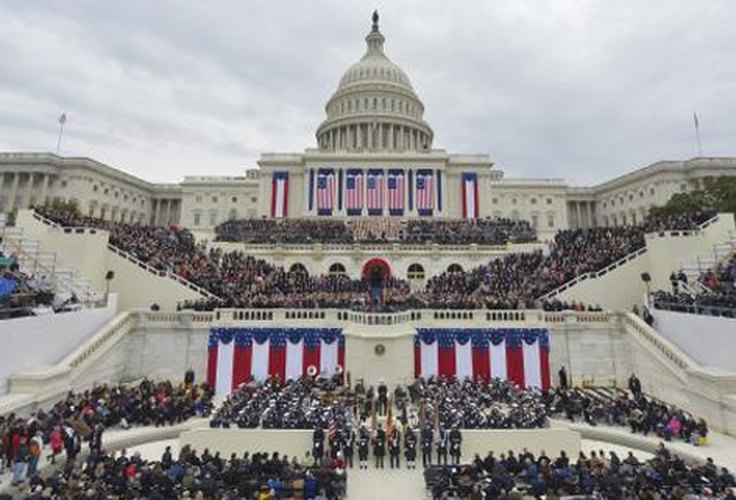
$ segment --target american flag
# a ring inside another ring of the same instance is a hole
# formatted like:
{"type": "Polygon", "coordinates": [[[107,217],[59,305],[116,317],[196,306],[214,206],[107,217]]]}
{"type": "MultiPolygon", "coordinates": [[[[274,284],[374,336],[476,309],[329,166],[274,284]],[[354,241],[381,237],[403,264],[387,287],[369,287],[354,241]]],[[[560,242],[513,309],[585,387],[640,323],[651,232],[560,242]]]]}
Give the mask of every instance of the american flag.
{"type": "Polygon", "coordinates": [[[381,215],[383,208],[384,186],[384,182],[383,171],[379,170],[369,170],[367,178],[367,207],[370,215],[381,215]]]}
{"type": "Polygon", "coordinates": [[[420,215],[431,215],[434,205],[434,195],[433,176],[431,170],[421,170],[417,172],[416,183],[417,209],[420,215]]]}
{"type": "Polygon", "coordinates": [[[334,208],[335,204],[335,176],[334,171],[330,169],[331,170],[320,170],[317,179],[317,205],[318,213],[325,214],[330,214],[334,208]]]}
{"type": "Polygon", "coordinates": [[[359,215],[362,213],[363,205],[363,191],[364,187],[363,174],[362,170],[348,170],[346,178],[346,185],[345,189],[346,195],[346,208],[349,215],[359,215]]]}
{"type": "Polygon", "coordinates": [[[403,172],[399,170],[390,170],[387,179],[388,203],[389,212],[393,215],[399,215],[403,214],[404,206],[404,193],[405,189],[404,176],[403,172]]]}

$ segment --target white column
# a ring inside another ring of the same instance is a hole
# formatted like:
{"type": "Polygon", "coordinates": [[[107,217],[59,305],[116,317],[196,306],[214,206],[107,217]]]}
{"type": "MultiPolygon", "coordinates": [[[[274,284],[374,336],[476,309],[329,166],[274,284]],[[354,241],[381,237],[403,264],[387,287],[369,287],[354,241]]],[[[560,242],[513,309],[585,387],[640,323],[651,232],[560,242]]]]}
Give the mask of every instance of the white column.
{"type": "Polygon", "coordinates": [[[13,180],[11,189],[9,202],[8,202],[6,211],[11,212],[15,207],[15,202],[16,196],[19,180],[19,173],[14,171],[13,176],[13,180]]]}
{"type": "Polygon", "coordinates": [[[33,187],[34,176],[34,172],[28,172],[28,179],[23,196],[22,207],[18,208],[28,208],[30,204],[30,200],[33,187]]]}
{"type": "Polygon", "coordinates": [[[41,192],[41,197],[39,202],[41,205],[45,204],[46,200],[50,174],[44,174],[43,176],[41,192]]]}

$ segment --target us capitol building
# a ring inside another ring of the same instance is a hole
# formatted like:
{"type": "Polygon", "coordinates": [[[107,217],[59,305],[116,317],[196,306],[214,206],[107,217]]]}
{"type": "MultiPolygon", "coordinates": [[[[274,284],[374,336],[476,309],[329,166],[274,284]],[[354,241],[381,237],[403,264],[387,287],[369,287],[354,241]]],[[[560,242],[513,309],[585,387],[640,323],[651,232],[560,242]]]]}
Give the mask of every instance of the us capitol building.
{"type": "Polygon", "coordinates": [[[663,204],[675,193],[699,187],[706,177],[736,174],[736,158],[696,158],[685,161],[661,161],[592,187],[572,187],[562,179],[508,179],[486,154],[453,154],[433,147],[434,130],[423,118],[425,108],[406,73],[388,58],[384,49],[385,40],[375,16],[366,40],[366,51],[360,60],[348,68],[325,107],[326,117],[315,132],[317,146],[298,153],[262,153],[257,169],[247,169],[243,175],[227,177],[200,176],[186,177],[179,184],[154,184],[89,158],[59,156],[47,153],[0,153],[0,211],[8,212],[55,199],[75,202],[83,214],[116,221],[183,225],[206,239],[218,224],[229,219],[271,217],[335,217],[339,218],[386,217],[398,220],[417,217],[463,218],[500,217],[528,220],[543,239],[553,236],[559,229],[599,226],[616,226],[640,223],[650,207],[663,204]]]}

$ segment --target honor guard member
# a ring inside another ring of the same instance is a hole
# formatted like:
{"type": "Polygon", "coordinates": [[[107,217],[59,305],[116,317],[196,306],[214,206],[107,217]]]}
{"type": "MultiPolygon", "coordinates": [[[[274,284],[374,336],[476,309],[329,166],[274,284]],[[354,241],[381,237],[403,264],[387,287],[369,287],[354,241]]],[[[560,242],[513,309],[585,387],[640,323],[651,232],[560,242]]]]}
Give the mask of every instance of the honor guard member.
{"type": "Polygon", "coordinates": [[[383,469],[384,467],[384,458],[386,451],[386,445],[387,437],[386,432],[383,428],[379,422],[374,438],[373,451],[375,462],[375,467],[383,469]]]}
{"type": "Polygon", "coordinates": [[[317,464],[321,465],[323,461],[324,451],[324,442],[325,434],[323,429],[319,426],[313,431],[313,441],[312,454],[317,464]]]}
{"type": "Polygon", "coordinates": [[[423,467],[431,466],[432,462],[432,449],[434,434],[429,424],[427,424],[422,428],[421,433],[421,447],[422,453],[423,467]]]}
{"type": "Polygon", "coordinates": [[[349,468],[353,468],[355,433],[353,427],[348,427],[344,433],[344,456],[349,468]]]}
{"type": "Polygon", "coordinates": [[[462,436],[461,433],[456,424],[449,433],[450,453],[452,458],[452,462],[455,466],[460,464],[462,436]]]}
{"type": "Polygon", "coordinates": [[[437,461],[438,465],[447,465],[448,443],[448,432],[445,428],[440,428],[437,433],[436,445],[437,447],[437,461]]]}
{"type": "Polygon", "coordinates": [[[359,430],[358,441],[359,467],[361,469],[367,469],[370,439],[370,433],[368,429],[363,424],[359,430]]]}
{"type": "Polygon", "coordinates": [[[334,433],[328,435],[328,439],[330,450],[330,456],[333,460],[337,458],[338,453],[343,451],[344,445],[344,439],[342,430],[338,428],[334,433]]]}
{"type": "Polygon", "coordinates": [[[407,463],[407,469],[416,469],[417,441],[417,437],[414,430],[409,426],[405,432],[404,441],[405,456],[407,463]]]}
{"type": "Polygon", "coordinates": [[[390,466],[393,470],[394,467],[400,468],[400,433],[394,425],[391,430],[388,439],[388,444],[390,459],[390,466]]]}

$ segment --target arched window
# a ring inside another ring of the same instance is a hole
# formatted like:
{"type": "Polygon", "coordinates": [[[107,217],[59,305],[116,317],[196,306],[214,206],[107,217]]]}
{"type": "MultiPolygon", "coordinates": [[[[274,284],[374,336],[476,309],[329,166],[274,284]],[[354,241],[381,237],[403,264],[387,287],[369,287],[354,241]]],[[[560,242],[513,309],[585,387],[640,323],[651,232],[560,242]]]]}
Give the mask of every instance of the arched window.
{"type": "Polygon", "coordinates": [[[289,269],[289,273],[304,275],[308,275],[308,272],[305,266],[301,263],[294,263],[289,269]]]}
{"type": "Polygon", "coordinates": [[[335,276],[340,275],[344,275],[346,274],[346,270],[345,266],[341,263],[338,262],[331,265],[330,266],[328,272],[331,275],[335,276]]]}
{"type": "Polygon", "coordinates": [[[407,278],[410,280],[425,280],[425,271],[422,265],[418,264],[419,263],[414,263],[409,266],[407,272],[407,278]]]}
{"type": "Polygon", "coordinates": [[[447,272],[450,273],[460,273],[464,272],[462,266],[456,263],[453,264],[452,264],[447,268],[447,272]]]}

